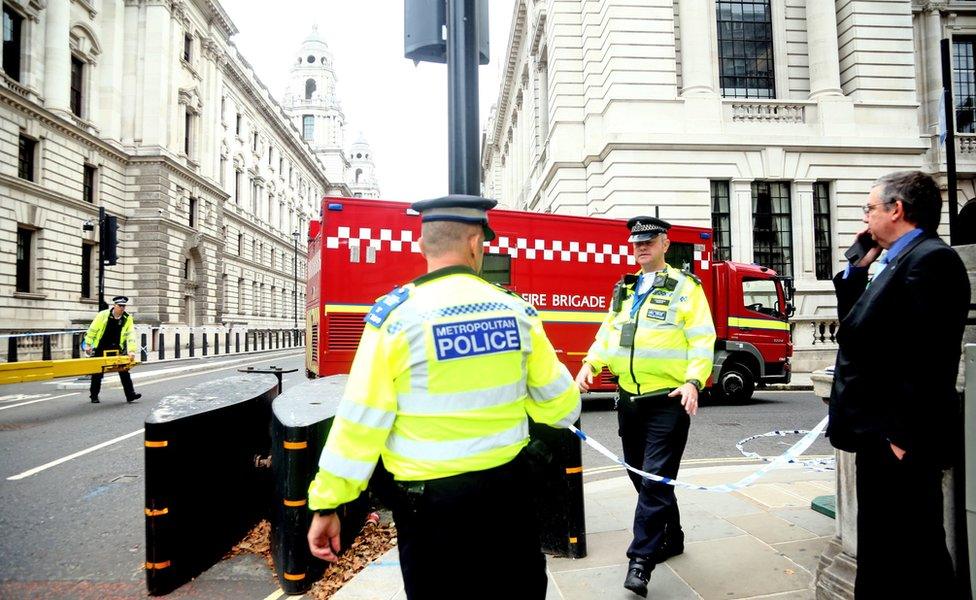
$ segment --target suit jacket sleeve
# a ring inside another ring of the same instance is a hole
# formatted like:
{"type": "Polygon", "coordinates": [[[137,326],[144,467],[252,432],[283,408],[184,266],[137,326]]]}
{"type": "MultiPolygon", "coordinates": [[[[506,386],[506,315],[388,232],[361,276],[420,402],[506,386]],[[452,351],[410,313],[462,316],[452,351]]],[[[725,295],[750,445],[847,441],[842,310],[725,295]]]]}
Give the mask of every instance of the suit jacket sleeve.
{"type": "Polygon", "coordinates": [[[846,317],[867,286],[867,268],[858,268],[856,269],[851,269],[846,280],[844,277],[844,271],[838,272],[833,279],[838,305],[838,319],[841,321],[846,317]]]}

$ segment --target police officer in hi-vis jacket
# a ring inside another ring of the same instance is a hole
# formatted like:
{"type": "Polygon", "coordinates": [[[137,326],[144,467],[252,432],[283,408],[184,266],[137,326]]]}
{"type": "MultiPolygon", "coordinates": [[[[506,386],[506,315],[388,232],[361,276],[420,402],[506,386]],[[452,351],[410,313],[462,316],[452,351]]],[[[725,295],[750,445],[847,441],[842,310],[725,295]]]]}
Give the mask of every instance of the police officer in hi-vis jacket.
{"type": "MultiPolygon", "coordinates": [[[[112,299],[112,307],[97,313],[87,331],[83,341],[83,348],[88,356],[101,357],[109,353],[129,355],[133,360],[138,345],[135,339],[133,318],[125,309],[129,301],[128,296],[117,296],[112,299]]],[[[123,369],[119,374],[127,402],[131,403],[142,396],[135,392],[129,372],[123,369]]],[[[100,402],[99,396],[103,374],[97,373],[91,375],[90,392],[90,401],[95,404],[100,402]]]]}
{"type": "MultiPolygon", "coordinates": [[[[707,301],[698,277],[665,264],[665,256],[670,244],[667,233],[671,226],[661,219],[641,216],[629,220],[627,224],[639,273],[625,276],[615,287],[610,310],[601,326],[576,378],[580,390],[587,391],[595,376],[605,366],[619,379],[618,422],[626,463],[648,472],[675,479],[687,439],[691,416],[696,414],[700,390],[711,374],[716,335],[707,301]]],[[[674,488],[628,472],[638,493],[633,530],[633,540],[627,552],[630,563],[624,587],[645,597],[650,574],[656,564],[683,552],[684,540],[674,488]]]]}
{"type": "Polygon", "coordinates": [[[366,488],[379,458],[394,478],[394,513],[404,585],[408,598],[545,598],[547,581],[523,450],[529,441],[529,419],[556,427],[572,424],[580,413],[580,394],[570,374],[557,358],[536,310],[519,296],[480,278],[484,242],[494,238],[486,213],[497,202],[479,197],[455,195],[414,204],[422,219],[420,248],[427,261],[428,272],[380,299],[369,312],[345,391],[319,463],[320,469],[309,488],[309,509],[316,511],[307,537],[312,555],[332,561],[339,550],[340,524],[334,509],[356,498],[366,488]],[[481,577],[488,568],[493,576],[481,577]]]}

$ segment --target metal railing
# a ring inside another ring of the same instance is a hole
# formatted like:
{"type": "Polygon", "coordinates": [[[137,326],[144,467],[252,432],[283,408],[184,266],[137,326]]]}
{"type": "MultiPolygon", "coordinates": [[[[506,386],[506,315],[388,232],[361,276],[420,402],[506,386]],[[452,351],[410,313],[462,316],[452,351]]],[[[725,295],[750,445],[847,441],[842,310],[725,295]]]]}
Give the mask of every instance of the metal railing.
{"type": "MultiPolygon", "coordinates": [[[[278,350],[305,347],[305,329],[281,328],[251,328],[212,326],[191,327],[178,325],[155,327],[138,324],[135,328],[138,358],[143,362],[278,350]]],[[[28,360],[48,360],[78,358],[83,356],[82,344],[86,329],[37,332],[24,332],[0,334],[0,362],[16,362],[28,360]]]]}

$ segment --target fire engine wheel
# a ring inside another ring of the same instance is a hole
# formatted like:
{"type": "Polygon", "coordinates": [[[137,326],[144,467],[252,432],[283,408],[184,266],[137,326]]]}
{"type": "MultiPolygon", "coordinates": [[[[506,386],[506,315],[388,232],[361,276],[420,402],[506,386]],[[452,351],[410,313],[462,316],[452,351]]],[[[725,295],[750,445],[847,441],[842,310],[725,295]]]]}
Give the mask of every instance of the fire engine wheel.
{"type": "Polygon", "coordinates": [[[751,371],[744,365],[737,363],[732,363],[724,366],[715,387],[718,397],[725,402],[734,403],[745,403],[752,397],[755,387],[754,377],[751,371]]]}

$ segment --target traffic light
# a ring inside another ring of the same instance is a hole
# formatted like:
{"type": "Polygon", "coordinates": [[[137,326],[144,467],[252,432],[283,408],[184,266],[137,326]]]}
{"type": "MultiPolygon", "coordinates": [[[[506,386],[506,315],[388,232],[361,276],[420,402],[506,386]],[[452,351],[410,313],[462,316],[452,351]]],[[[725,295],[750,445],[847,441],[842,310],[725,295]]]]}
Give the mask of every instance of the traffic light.
{"type": "Polygon", "coordinates": [[[107,215],[102,219],[100,230],[100,251],[102,264],[108,266],[113,266],[117,264],[117,231],[118,227],[117,218],[118,217],[107,215]]]}

